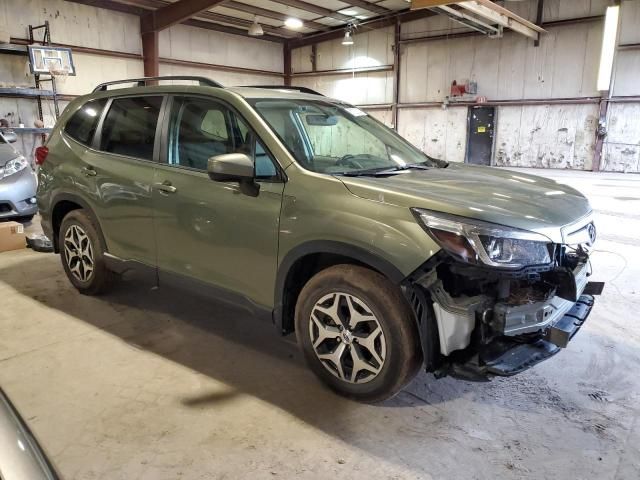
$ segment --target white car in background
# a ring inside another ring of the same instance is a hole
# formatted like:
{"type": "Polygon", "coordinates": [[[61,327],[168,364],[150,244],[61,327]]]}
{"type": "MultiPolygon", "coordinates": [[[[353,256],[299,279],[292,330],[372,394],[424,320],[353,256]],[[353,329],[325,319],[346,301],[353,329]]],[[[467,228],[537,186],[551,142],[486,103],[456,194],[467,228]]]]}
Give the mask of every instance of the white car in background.
{"type": "Polygon", "coordinates": [[[0,132],[0,219],[15,219],[29,222],[37,212],[37,206],[35,197],[37,186],[37,179],[30,162],[16,149],[10,144],[16,142],[16,133],[9,131],[0,132]]]}

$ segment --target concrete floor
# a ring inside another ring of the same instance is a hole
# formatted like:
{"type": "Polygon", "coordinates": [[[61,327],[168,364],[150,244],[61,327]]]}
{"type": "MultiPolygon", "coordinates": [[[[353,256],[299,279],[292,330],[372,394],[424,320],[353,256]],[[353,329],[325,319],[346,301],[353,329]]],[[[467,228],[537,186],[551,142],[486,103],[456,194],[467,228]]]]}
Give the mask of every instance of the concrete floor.
{"type": "Polygon", "coordinates": [[[392,479],[465,478],[469,479],[532,478],[640,479],[640,333],[636,313],[640,306],[640,176],[538,171],[576,186],[590,197],[598,216],[599,240],[592,259],[595,280],[608,281],[603,296],[599,299],[588,323],[564,352],[518,377],[474,384],[422,374],[395,399],[377,406],[362,405],[337,397],[325,389],[304,366],[295,345],[276,336],[271,326],[257,322],[241,311],[167,291],[156,291],[125,281],[110,295],[96,299],[79,295],[67,282],[57,256],[26,251],[0,254],[0,382],[27,419],[66,479],[166,479],[307,478],[392,479]]]}

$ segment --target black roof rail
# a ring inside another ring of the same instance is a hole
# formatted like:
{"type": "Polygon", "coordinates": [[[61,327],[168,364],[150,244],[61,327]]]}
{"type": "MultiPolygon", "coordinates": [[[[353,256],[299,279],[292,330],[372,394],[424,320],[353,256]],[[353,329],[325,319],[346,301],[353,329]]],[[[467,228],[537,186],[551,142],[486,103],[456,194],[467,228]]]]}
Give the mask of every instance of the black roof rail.
{"type": "Polygon", "coordinates": [[[93,92],[104,91],[108,90],[108,86],[127,83],[137,83],[138,87],[146,86],[147,82],[151,81],[172,80],[181,80],[198,81],[200,86],[207,86],[223,88],[221,84],[208,78],[200,76],[159,76],[155,77],[146,77],[126,79],[102,83],[94,88],[93,92]]]}
{"type": "Polygon", "coordinates": [[[297,91],[301,93],[313,94],[314,95],[324,96],[324,95],[312,89],[306,87],[298,86],[274,85],[247,85],[243,87],[254,88],[266,89],[283,90],[290,90],[297,91]]]}

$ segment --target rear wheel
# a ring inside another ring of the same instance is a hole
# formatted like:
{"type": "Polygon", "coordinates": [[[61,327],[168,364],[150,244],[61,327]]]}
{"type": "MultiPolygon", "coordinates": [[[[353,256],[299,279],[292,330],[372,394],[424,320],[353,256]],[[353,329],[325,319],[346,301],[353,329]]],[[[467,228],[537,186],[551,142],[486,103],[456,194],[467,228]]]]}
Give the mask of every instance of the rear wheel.
{"type": "Polygon", "coordinates": [[[416,374],[420,364],[420,357],[417,339],[418,335],[412,313],[399,288],[377,272],[359,266],[349,265],[338,265],[324,270],[313,277],[301,291],[296,307],[296,331],[298,341],[311,368],[323,381],[340,394],[360,400],[372,402],[384,400],[393,396],[416,374]]]}
{"type": "Polygon", "coordinates": [[[77,290],[84,294],[95,295],[106,292],[111,286],[114,274],[107,269],[103,256],[105,249],[99,233],[99,228],[83,209],[70,211],[64,218],[61,224],[58,243],[63,266],[68,278],[77,290]]]}

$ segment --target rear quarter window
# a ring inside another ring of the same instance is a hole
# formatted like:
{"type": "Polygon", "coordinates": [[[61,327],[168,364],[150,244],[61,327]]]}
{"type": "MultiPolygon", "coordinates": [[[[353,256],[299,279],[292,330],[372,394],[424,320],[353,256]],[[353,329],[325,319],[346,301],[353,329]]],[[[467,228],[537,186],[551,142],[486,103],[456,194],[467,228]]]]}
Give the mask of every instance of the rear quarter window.
{"type": "Polygon", "coordinates": [[[90,101],[85,104],[75,113],[71,117],[67,122],[64,128],[65,133],[82,144],[86,145],[90,145],[96,130],[99,119],[107,101],[106,97],[90,101]]]}
{"type": "Polygon", "coordinates": [[[140,97],[127,97],[114,99],[105,117],[102,128],[100,150],[112,153],[147,160],[152,160],[153,156],[156,128],[163,99],[163,96],[142,96],[140,97]]]}

